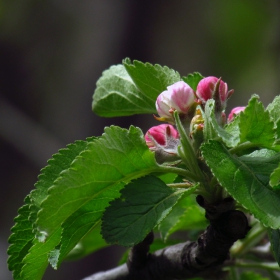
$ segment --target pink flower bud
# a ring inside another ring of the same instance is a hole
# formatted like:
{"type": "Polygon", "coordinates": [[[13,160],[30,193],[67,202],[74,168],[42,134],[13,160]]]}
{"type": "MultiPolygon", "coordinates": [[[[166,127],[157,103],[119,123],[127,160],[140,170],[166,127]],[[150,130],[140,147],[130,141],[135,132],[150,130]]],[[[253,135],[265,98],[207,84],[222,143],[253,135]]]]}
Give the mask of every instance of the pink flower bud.
{"type": "Polygon", "coordinates": [[[237,107],[233,108],[228,116],[228,123],[232,121],[233,121],[234,117],[240,113],[240,112],[244,111],[246,107],[244,106],[240,106],[242,107],[237,107]]]}
{"type": "Polygon", "coordinates": [[[220,110],[223,110],[225,107],[227,99],[230,97],[233,92],[234,91],[228,91],[228,87],[226,83],[216,77],[210,76],[201,80],[198,84],[197,88],[196,95],[200,101],[205,105],[206,101],[212,98],[216,100],[215,101],[219,103],[220,110]]]}
{"type": "Polygon", "coordinates": [[[192,88],[186,83],[182,81],[179,81],[170,86],[168,86],[166,91],[162,92],[158,97],[156,101],[156,108],[158,113],[160,117],[159,119],[173,122],[173,116],[172,114],[174,110],[177,110],[179,114],[187,114],[190,108],[195,102],[195,94],[192,88]]]}
{"type": "Polygon", "coordinates": [[[145,135],[146,144],[151,148],[155,147],[158,144],[162,146],[164,146],[167,144],[167,140],[168,136],[177,139],[179,138],[179,135],[176,129],[171,125],[165,124],[160,124],[162,125],[155,126],[150,128],[145,135]]]}
{"type": "Polygon", "coordinates": [[[179,138],[179,134],[176,129],[172,126],[167,124],[163,124],[161,125],[155,126],[149,129],[145,136],[146,143],[150,149],[155,152],[155,157],[156,161],[160,164],[166,162],[174,161],[179,159],[177,152],[178,146],[180,142],[179,138]]]}

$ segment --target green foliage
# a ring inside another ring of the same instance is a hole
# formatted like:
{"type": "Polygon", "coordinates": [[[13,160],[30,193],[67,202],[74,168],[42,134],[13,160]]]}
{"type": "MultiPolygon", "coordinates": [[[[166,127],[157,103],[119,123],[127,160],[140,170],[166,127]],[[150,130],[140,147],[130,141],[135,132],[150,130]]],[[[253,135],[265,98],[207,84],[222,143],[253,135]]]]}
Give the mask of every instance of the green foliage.
{"type": "Polygon", "coordinates": [[[194,189],[183,189],[173,190],[165,185],[160,179],[152,176],[147,176],[133,181],[124,188],[121,192],[121,197],[111,202],[109,207],[106,210],[103,217],[102,230],[102,234],[107,242],[118,244],[125,246],[132,246],[138,243],[145,238],[148,233],[163,220],[177,202],[180,197],[186,192],[190,193],[194,191],[194,189]]]}
{"type": "MultiPolygon", "coordinates": [[[[259,221],[260,228],[266,227],[276,260],[280,263],[279,229],[280,223],[280,98],[276,97],[266,110],[254,94],[245,110],[235,117],[231,123],[224,125],[220,113],[215,106],[215,100],[210,99],[205,103],[197,103],[202,115],[182,115],[172,109],[171,123],[175,125],[180,137],[180,141],[169,136],[165,138],[166,145],[147,146],[141,129],[131,126],[128,130],[113,126],[105,128],[104,134],[98,138],[93,137],[83,141],[78,141],[61,150],[48,161],[48,166],[43,169],[33,191],[26,197],[24,205],[19,209],[10,238],[9,256],[8,264],[15,280],[41,280],[49,263],[56,270],[64,260],[75,260],[109,245],[104,241],[125,246],[132,246],[142,241],[151,230],[156,232],[162,237],[151,245],[152,251],[172,243],[170,236],[179,231],[200,231],[207,227],[203,209],[199,207],[191,194],[200,194],[210,203],[219,202],[230,195],[236,202],[235,207],[255,216],[259,221]],[[161,153],[162,157],[175,153],[176,161],[159,164],[156,160],[155,153],[161,153]]],[[[105,71],[99,80],[93,98],[93,109],[98,115],[108,117],[147,113],[156,114],[155,103],[157,96],[169,86],[182,79],[195,90],[199,82],[203,77],[197,72],[181,78],[177,72],[164,66],[125,59],[122,65],[116,65],[105,71]]],[[[239,253],[246,252],[260,240],[253,233],[240,242],[239,253]]],[[[266,279],[261,276],[247,272],[242,274],[240,279],[266,279]]],[[[262,265],[261,269],[272,270],[276,267],[262,265]]]]}
{"type": "MultiPolygon", "coordinates": [[[[237,157],[230,154],[228,151],[220,142],[212,140],[205,144],[201,148],[204,159],[219,182],[229,193],[232,197],[238,201],[241,205],[247,209],[266,226],[276,229],[280,227],[280,221],[279,217],[280,209],[280,193],[273,190],[257,178],[253,163],[237,157]]],[[[264,159],[261,166],[261,175],[264,176],[268,173],[272,172],[271,167],[272,162],[274,162],[275,158],[264,159]]],[[[280,159],[280,155],[279,153],[276,155],[278,163],[280,159]]],[[[269,176],[265,181],[269,182],[269,176]]]]}
{"type": "Polygon", "coordinates": [[[243,272],[241,275],[241,276],[240,280],[269,280],[269,278],[264,277],[259,274],[258,274],[254,272],[243,272]]]}
{"type": "Polygon", "coordinates": [[[153,108],[155,108],[154,104],[159,94],[165,90],[170,85],[176,82],[180,81],[180,74],[172,69],[170,69],[166,66],[161,66],[157,64],[153,65],[149,63],[143,63],[134,59],[133,64],[130,59],[127,58],[123,60],[123,64],[127,72],[134,82],[136,86],[144,95],[153,100],[153,108]]]}

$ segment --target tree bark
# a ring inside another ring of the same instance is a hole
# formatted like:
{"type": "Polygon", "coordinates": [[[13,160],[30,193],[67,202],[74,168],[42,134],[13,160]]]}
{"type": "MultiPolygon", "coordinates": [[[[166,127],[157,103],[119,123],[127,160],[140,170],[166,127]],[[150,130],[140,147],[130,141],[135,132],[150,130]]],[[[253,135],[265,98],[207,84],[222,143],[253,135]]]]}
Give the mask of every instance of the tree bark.
{"type": "Polygon", "coordinates": [[[149,252],[149,248],[153,241],[153,233],[151,233],[140,243],[132,247],[126,264],[113,269],[95,274],[82,280],[170,280],[189,279],[195,277],[202,277],[205,279],[218,279],[225,272],[222,272],[223,263],[229,258],[229,250],[234,242],[245,237],[250,228],[246,217],[242,211],[232,210],[233,206],[233,202],[230,198],[225,200],[217,206],[209,205],[202,196],[198,196],[197,201],[206,211],[206,216],[211,223],[207,228],[200,236],[197,241],[193,242],[188,241],[184,243],[173,245],[157,251],[151,254],[149,252]]]}

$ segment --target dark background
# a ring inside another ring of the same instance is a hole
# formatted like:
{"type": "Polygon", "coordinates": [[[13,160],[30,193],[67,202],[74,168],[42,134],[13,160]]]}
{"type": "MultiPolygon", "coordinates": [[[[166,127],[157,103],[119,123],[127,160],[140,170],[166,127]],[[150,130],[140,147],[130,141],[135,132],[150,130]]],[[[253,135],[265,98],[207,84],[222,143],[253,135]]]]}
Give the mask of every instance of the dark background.
{"type": "MultiPolygon", "coordinates": [[[[278,0],[205,0],[189,1],[103,0],[56,0],[42,1],[28,0],[24,1],[0,0],[0,159],[1,181],[0,212],[1,217],[0,240],[0,279],[8,280],[13,279],[6,265],[8,244],[7,239],[18,209],[23,203],[23,199],[33,187],[41,168],[45,166],[48,159],[61,148],[77,139],[84,139],[89,136],[102,134],[104,126],[114,124],[125,128],[131,124],[139,126],[145,131],[155,123],[152,116],[138,116],[123,118],[102,119],[91,112],[92,95],[97,80],[103,71],[111,65],[120,63],[124,57],[169,66],[184,75],[198,70],[205,76],[221,76],[235,92],[229,103],[228,108],[245,105],[252,94],[257,92],[266,106],[279,93],[280,81],[280,6],[278,0]]],[[[115,266],[120,256],[119,247],[112,247],[100,251],[78,262],[64,263],[58,271],[48,270],[43,279],[49,280],[80,279],[94,272],[115,266]]]]}

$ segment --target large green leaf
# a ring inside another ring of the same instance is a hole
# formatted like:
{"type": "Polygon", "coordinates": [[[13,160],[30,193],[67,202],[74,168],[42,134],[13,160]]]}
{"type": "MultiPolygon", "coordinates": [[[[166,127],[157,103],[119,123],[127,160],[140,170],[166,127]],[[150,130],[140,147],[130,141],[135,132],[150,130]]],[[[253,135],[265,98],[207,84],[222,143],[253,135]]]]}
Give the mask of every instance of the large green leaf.
{"type": "Polygon", "coordinates": [[[155,99],[152,97],[142,93],[136,86],[123,65],[117,65],[109,68],[108,70],[104,71],[102,76],[97,82],[97,86],[93,96],[92,110],[98,115],[104,117],[125,116],[137,114],[149,114],[156,113],[155,103],[155,99]]]}
{"type": "Polygon", "coordinates": [[[15,280],[20,279],[20,274],[23,266],[23,262],[24,257],[28,254],[28,252],[32,245],[32,241],[34,236],[32,229],[32,224],[28,218],[30,214],[30,199],[28,195],[25,200],[25,205],[21,207],[18,211],[18,215],[15,219],[16,225],[11,229],[12,233],[9,239],[10,246],[8,250],[9,259],[8,260],[8,265],[10,270],[13,271],[13,277],[15,280]]]}
{"type": "Polygon", "coordinates": [[[100,221],[102,211],[108,204],[114,193],[114,189],[119,189],[126,183],[134,179],[148,174],[154,172],[161,172],[162,168],[156,162],[153,154],[148,148],[146,144],[141,130],[132,126],[128,130],[113,126],[105,129],[105,133],[97,140],[88,144],[88,149],[79,155],[68,170],[62,173],[61,176],[50,189],[47,199],[43,201],[41,206],[42,210],[38,214],[38,218],[37,223],[39,230],[45,232],[47,236],[54,231],[74,213],[84,205],[90,201],[95,202],[95,207],[100,209],[96,213],[92,213],[92,223],[100,221]]]}
{"type": "MultiPolygon", "coordinates": [[[[111,189],[107,192],[104,191],[104,196],[106,193],[106,200],[100,200],[100,203],[96,203],[96,198],[90,201],[84,205],[70,216],[62,225],[63,230],[62,235],[60,248],[55,251],[58,255],[56,262],[55,260],[52,265],[56,268],[60,265],[63,260],[67,257],[69,252],[76,246],[83,237],[93,230],[99,223],[96,219],[97,214],[102,215],[105,207],[107,206],[108,200],[113,200],[114,198],[119,196],[119,191],[123,184],[119,184],[119,188],[117,185],[114,189],[111,189]]],[[[91,248],[101,248],[100,245],[95,243],[100,241],[95,239],[91,245],[91,248]]]]}
{"type": "Polygon", "coordinates": [[[49,252],[59,244],[61,233],[61,228],[59,228],[50,235],[46,242],[42,243],[37,240],[39,239],[34,238],[32,246],[29,251],[29,252],[23,260],[24,265],[22,269],[21,274],[20,280],[41,280],[43,276],[48,265],[49,252]]]}
{"type": "Polygon", "coordinates": [[[240,121],[239,125],[240,129],[240,143],[249,142],[256,145],[256,146],[261,147],[272,148],[273,146],[275,135],[274,124],[270,117],[269,112],[265,110],[262,103],[258,101],[258,96],[254,95],[249,102],[249,103],[245,110],[240,115],[240,121]]]}
{"type": "Polygon", "coordinates": [[[150,231],[161,222],[185,192],[192,192],[187,189],[176,189],[174,190],[166,186],[165,183],[156,177],[150,175],[133,181],[126,186],[121,192],[121,197],[111,202],[109,207],[105,210],[102,221],[102,234],[106,241],[113,244],[119,244],[125,246],[132,246],[143,240],[150,231]]]}
{"type": "Polygon", "coordinates": [[[273,101],[274,102],[271,102],[267,107],[267,111],[269,112],[271,119],[275,122],[273,123],[277,123],[277,122],[280,118],[280,96],[276,96],[273,101]]]}
{"type": "Polygon", "coordinates": [[[123,64],[125,68],[139,90],[152,101],[152,105],[153,105],[155,110],[155,102],[159,94],[167,89],[167,86],[171,85],[176,82],[180,81],[180,77],[179,73],[165,66],[161,66],[157,64],[153,65],[149,63],[143,63],[134,59],[133,64],[130,59],[126,58],[128,59],[123,60],[123,64]]]}
{"type": "Polygon", "coordinates": [[[219,182],[233,197],[266,226],[276,229],[280,227],[280,193],[273,190],[261,181],[259,180],[255,171],[247,164],[239,158],[230,154],[226,148],[218,141],[209,141],[209,143],[204,144],[202,148],[202,154],[206,162],[219,182]]]}
{"type": "MultiPolygon", "coordinates": [[[[38,242],[34,237],[35,233],[33,232],[34,224],[32,224],[36,219],[38,210],[40,209],[40,205],[47,195],[47,190],[51,187],[62,171],[70,167],[70,165],[77,155],[82,151],[86,149],[88,142],[92,142],[95,138],[88,138],[87,141],[77,141],[73,144],[68,145],[67,148],[61,150],[48,161],[48,166],[42,169],[38,182],[36,184],[36,189],[32,191],[25,201],[27,204],[22,207],[19,211],[19,216],[15,219],[16,224],[12,229],[13,233],[8,241],[11,243],[8,252],[10,256],[8,263],[9,263],[9,269],[13,271],[14,275],[14,279],[20,279],[21,272],[23,274],[28,270],[32,271],[34,267],[33,262],[23,262],[23,259],[32,259],[42,252],[38,250],[38,247],[43,248],[44,256],[40,255],[41,265],[38,271],[39,275],[42,275],[48,264],[48,253],[47,249],[52,250],[53,248],[49,245],[53,243],[47,243],[48,247],[41,247],[38,242]],[[24,272],[22,271],[24,265],[24,272]]],[[[54,247],[59,243],[56,241],[54,247]]]]}
{"type": "Polygon", "coordinates": [[[279,265],[280,267],[280,229],[272,229],[268,228],[267,230],[269,238],[275,258],[279,265]]]}

